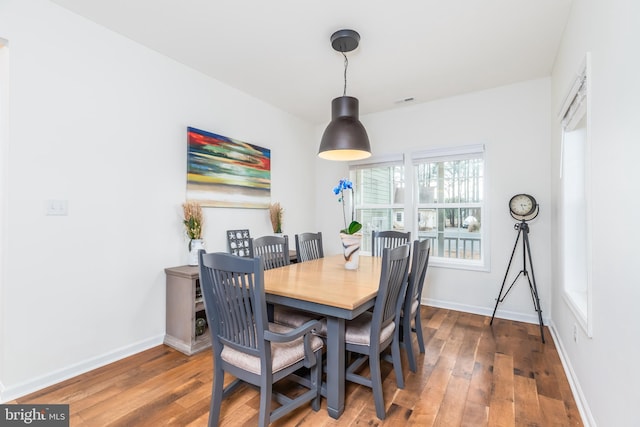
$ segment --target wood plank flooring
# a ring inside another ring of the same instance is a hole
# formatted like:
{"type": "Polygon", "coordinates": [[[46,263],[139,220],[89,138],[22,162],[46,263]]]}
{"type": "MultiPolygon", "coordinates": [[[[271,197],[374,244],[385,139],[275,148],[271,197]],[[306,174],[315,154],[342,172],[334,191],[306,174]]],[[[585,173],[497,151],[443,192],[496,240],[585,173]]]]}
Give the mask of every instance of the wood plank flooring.
{"type": "MultiPolygon", "coordinates": [[[[376,417],[371,390],[347,382],[345,411],[338,421],[328,417],[325,401],[318,413],[305,406],[272,426],[344,426],[355,425],[382,426],[540,426],[583,426],[550,332],[545,328],[546,345],[540,342],[539,326],[498,319],[490,326],[488,317],[443,309],[422,306],[423,329],[427,352],[418,355],[418,372],[411,373],[404,355],[405,389],[397,390],[391,364],[383,363],[383,384],[387,415],[383,422],[376,417]]],[[[141,426],[207,426],[212,376],[212,358],[210,349],[190,357],[165,346],[159,346],[8,403],[70,403],[71,427],[141,426]]],[[[223,403],[221,426],[252,426],[257,424],[259,392],[252,388],[244,386],[223,403]]],[[[417,343],[414,336],[414,348],[417,353],[417,343]]]]}

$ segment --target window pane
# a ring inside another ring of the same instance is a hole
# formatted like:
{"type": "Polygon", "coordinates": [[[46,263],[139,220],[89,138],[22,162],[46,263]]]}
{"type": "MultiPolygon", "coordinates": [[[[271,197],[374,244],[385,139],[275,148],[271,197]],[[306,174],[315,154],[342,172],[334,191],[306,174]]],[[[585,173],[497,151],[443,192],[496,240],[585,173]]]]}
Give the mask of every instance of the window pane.
{"type": "Polygon", "coordinates": [[[402,166],[388,166],[386,167],[377,167],[366,169],[360,169],[352,172],[352,180],[355,184],[359,202],[358,205],[387,205],[404,203],[404,171],[402,166]]]}
{"type": "Polygon", "coordinates": [[[352,170],[350,175],[356,190],[356,218],[363,226],[362,230],[363,238],[362,251],[371,252],[371,231],[392,230],[404,231],[405,227],[404,218],[404,202],[405,198],[404,167],[398,164],[397,166],[380,166],[363,169],[352,170]]]}
{"type": "Polygon", "coordinates": [[[473,260],[481,260],[482,233],[481,229],[484,174],[482,157],[476,158],[452,159],[440,161],[427,161],[415,165],[418,206],[417,213],[418,239],[428,238],[431,240],[433,257],[473,260]]]}
{"type": "Polygon", "coordinates": [[[481,202],[483,198],[483,160],[480,158],[416,164],[416,171],[419,203],[458,203],[481,202]]]}
{"type": "Polygon", "coordinates": [[[437,164],[433,163],[424,163],[416,166],[418,193],[418,203],[433,203],[437,202],[438,174],[437,164]]]}
{"type": "Polygon", "coordinates": [[[587,238],[589,231],[587,225],[586,213],[588,208],[586,193],[587,138],[586,115],[585,113],[572,132],[565,131],[562,160],[563,162],[561,210],[562,226],[561,231],[563,239],[564,271],[563,277],[564,287],[575,308],[582,317],[583,322],[588,319],[588,251],[587,238]]]}
{"type": "Polygon", "coordinates": [[[476,202],[482,201],[483,193],[482,195],[483,167],[483,163],[481,159],[468,159],[470,160],[459,161],[456,167],[458,174],[458,189],[459,201],[463,203],[476,202]]]}
{"type": "Polygon", "coordinates": [[[431,240],[432,256],[437,257],[481,260],[481,244],[480,223],[476,221],[465,221],[464,212],[472,211],[479,216],[480,209],[437,208],[439,209],[418,209],[418,238],[423,239],[427,238],[431,240]]]}

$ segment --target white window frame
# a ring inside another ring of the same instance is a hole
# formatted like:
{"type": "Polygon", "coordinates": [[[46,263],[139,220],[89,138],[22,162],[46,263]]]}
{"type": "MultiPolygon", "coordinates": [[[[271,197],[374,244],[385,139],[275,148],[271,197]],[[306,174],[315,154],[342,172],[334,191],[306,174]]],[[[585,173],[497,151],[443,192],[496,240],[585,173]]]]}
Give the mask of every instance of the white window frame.
{"type": "Polygon", "coordinates": [[[592,282],[592,206],[590,202],[591,198],[591,108],[591,56],[588,51],[563,102],[558,114],[559,127],[561,134],[560,161],[560,205],[559,210],[561,233],[565,231],[563,227],[564,221],[572,215],[565,206],[563,172],[563,165],[565,165],[565,133],[573,131],[577,125],[584,119],[586,123],[586,132],[584,152],[584,174],[585,220],[584,257],[582,261],[585,269],[586,283],[577,285],[568,279],[572,272],[567,272],[565,258],[571,251],[570,243],[563,233],[560,248],[563,262],[560,268],[563,299],[588,337],[593,337],[592,282]]]}
{"type": "Polygon", "coordinates": [[[437,162],[449,160],[461,160],[481,155],[483,162],[483,196],[481,202],[470,204],[457,204],[457,207],[480,208],[482,212],[482,222],[480,230],[481,239],[480,246],[481,260],[469,260],[457,258],[441,257],[430,255],[430,266],[481,271],[490,271],[490,257],[489,244],[490,228],[487,197],[488,179],[487,173],[488,169],[485,148],[484,144],[473,144],[460,146],[437,148],[413,152],[409,157],[410,167],[411,175],[414,190],[412,212],[415,219],[412,223],[412,236],[418,236],[418,210],[422,208],[443,208],[443,204],[418,203],[418,188],[415,164],[430,162],[437,162]]]}
{"type": "MultiPolygon", "coordinates": [[[[418,209],[423,206],[417,203],[418,199],[416,177],[414,164],[422,162],[426,160],[437,161],[444,159],[460,159],[481,154],[484,162],[483,191],[483,197],[481,203],[465,206],[469,207],[478,207],[482,210],[481,241],[481,260],[467,260],[456,258],[437,257],[433,256],[430,259],[430,266],[479,271],[490,271],[490,225],[488,208],[489,204],[487,190],[489,188],[488,163],[484,144],[474,144],[461,146],[423,150],[415,152],[372,157],[364,160],[349,163],[349,172],[359,169],[403,164],[404,168],[404,180],[405,186],[404,203],[381,206],[358,205],[359,208],[368,209],[382,208],[399,209],[404,209],[404,229],[411,232],[412,240],[416,239],[418,235],[418,209]]],[[[458,207],[465,207],[463,204],[458,207]]],[[[355,197],[360,197],[357,193],[355,197]]]]}

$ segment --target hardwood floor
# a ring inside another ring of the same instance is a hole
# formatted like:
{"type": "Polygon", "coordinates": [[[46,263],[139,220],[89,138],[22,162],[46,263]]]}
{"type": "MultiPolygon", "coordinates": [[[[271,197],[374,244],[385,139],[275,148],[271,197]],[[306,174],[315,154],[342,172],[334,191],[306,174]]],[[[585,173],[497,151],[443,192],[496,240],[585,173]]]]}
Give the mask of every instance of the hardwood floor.
{"type": "MultiPolygon", "coordinates": [[[[403,355],[403,365],[406,385],[404,390],[397,390],[392,365],[383,362],[384,389],[387,417],[383,422],[376,417],[371,390],[348,382],[346,392],[346,410],[338,421],[328,417],[325,402],[318,413],[305,406],[272,426],[335,426],[339,425],[404,426],[581,426],[582,422],[549,330],[545,328],[546,344],[541,344],[538,325],[496,319],[491,327],[488,317],[423,306],[422,313],[426,353],[418,356],[418,373],[411,373],[403,355]]],[[[71,427],[135,426],[207,426],[212,376],[212,356],[209,350],[190,357],[165,346],[159,346],[16,400],[12,403],[70,403],[71,427]]],[[[254,388],[244,387],[223,402],[221,426],[256,426],[259,394],[254,388]]]]}

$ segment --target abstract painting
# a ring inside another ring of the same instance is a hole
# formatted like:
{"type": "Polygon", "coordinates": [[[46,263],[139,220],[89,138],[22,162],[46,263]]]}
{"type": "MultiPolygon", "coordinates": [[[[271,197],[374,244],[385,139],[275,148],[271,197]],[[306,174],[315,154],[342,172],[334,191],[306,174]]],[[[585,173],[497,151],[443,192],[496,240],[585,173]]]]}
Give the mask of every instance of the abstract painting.
{"type": "Polygon", "coordinates": [[[270,170],[271,156],[270,149],[265,148],[202,130],[188,127],[187,182],[187,200],[198,201],[202,206],[215,207],[256,208],[268,208],[270,204],[270,170]]]}

